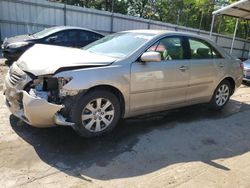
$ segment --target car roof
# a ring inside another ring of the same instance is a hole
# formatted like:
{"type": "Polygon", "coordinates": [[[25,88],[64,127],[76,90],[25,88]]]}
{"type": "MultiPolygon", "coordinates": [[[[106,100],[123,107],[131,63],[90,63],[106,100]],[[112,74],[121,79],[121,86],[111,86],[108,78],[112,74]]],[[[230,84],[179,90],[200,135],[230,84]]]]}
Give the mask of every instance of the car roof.
{"type": "Polygon", "coordinates": [[[67,30],[71,30],[71,29],[75,30],[74,29],[78,30],[89,31],[103,36],[102,34],[93,30],[85,28],[72,26],[52,26],[54,27],[45,28],[48,29],[54,29],[52,30],[48,33],[48,35],[52,34],[56,32],[67,30]]]}
{"type": "Polygon", "coordinates": [[[134,30],[122,31],[124,32],[139,33],[152,34],[157,36],[162,35],[168,35],[166,34],[172,35],[185,36],[192,37],[205,40],[212,42],[210,39],[196,34],[186,32],[182,32],[167,30],[152,30],[148,29],[150,30],[134,30]]]}

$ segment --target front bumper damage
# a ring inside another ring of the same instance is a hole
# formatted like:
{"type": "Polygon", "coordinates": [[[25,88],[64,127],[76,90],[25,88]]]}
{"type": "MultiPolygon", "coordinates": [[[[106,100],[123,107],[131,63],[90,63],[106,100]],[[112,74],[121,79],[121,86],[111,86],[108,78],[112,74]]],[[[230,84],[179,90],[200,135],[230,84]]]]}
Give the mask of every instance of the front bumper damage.
{"type": "Polygon", "coordinates": [[[25,91],[21,91],[16,95],[18,95],[22,102],[21,106],[11,102],[6,98],[6,101],[7,105],[12,113],[19,118],[23,120],[27,123],[33,126],[38,127],[49,127],[55,123],[54,119],[56,119],[56,116],[55,118],[57,112],[65,106],[61,105],[57,105],[49,103],[44,99],[38,98],[36,98],[30,95],[25,91]]]}
{"type": "MultiPolygon", "coordinates": [[[[5,93],[6,104],[13,115],[21,119],[28,124],[32,126],[42,128],[55,126],[59,125],[66,126],[73,126],[75,123],[67,122],[66,119],[58,112],[65,107],[61,104],[54,104],[49,102],[45,99],[40,97],[33,94],[30,94],[26,91],[21,89],[17,86],[13,86],[9,80],[10,76],[10,70],[7,74],[5,81],[5,90],[4,95],[5,93]]],[[[30,80],[32,79],[28,79],[28,81],[30,80]]],[[[22,82],[28,82],[27,81],[22,82]]]]}

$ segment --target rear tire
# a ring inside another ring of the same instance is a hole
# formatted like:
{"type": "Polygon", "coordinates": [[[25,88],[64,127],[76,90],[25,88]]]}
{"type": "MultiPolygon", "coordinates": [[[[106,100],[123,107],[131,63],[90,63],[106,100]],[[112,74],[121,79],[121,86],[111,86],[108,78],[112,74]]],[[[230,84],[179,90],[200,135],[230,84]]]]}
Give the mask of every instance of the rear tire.
{"type": "Polygon", "coordinates": [[[220,110],[226,105],[229,100],[232,93],[232,87],[229,81],[227,80],[223,80],[217,87],[214,92],[213,96],[210,102],[210,105],[211,109],[216,110],[220,110]]]}
{"type": "Polygon", "coordinates": [[[113,130],[118,123],[121,115],[121,109],[119,101],[117,97],[112,93],[108,91],[102,90],[97,90],[97,89],[87,93],[81,97],[79,101],[73,108],[71,112],[71,119],[75,124],[73,127],[75,131],[84,137],[91,137],[100,136],[105,134],[113,130]]]}

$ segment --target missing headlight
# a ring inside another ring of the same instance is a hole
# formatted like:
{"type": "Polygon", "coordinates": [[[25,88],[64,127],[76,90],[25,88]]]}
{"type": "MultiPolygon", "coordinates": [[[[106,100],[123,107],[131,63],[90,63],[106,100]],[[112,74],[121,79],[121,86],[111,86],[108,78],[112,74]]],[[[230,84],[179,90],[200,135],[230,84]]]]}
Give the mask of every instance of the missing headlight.
{"type": "Polygon", "coordinates": [[[58,90],[59,88],[59,80],[58,79],[53,77],[50,77],[46,79],[45,82],[44,87],[49,91],[58,90]]]}
{"type": "Polygon", "coordinates": [[[44,99],[48,101],[48,102],[52,102],[57,104],[60,103],[60,100],[58,96],[59,90],[59,86],[58,79],[53,77],[45,76],[47,77],[41,76],[43,77],[39,77],[31,82],[26,90],[31,96],[35,97],[39,97],[44,99]]]}
{"type": "Polygon", "coordinates": [[[66,85],[70,80],[71,82],[72,78],[67,78],[47,76],[42,76],[35,79],[31,82],[26,90],[29,94],[35,97],[39,97],[44,99],[50,102],[57,104],[61,104],[64,97],[68,95],[64,94],[66,95],[61,95],[61,91],[64,85],[66,85]]]}

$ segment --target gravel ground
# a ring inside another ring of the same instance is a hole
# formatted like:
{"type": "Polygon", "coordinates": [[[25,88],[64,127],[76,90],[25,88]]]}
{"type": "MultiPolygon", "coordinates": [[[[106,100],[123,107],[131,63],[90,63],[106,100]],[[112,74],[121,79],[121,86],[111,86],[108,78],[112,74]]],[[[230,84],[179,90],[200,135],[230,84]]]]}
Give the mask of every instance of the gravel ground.
{"type": "Polygon", "coordinates": [[[224,110],[220,112],[214,112],[207,110],[207,105],[200,105],[129,119],[120,123],[119,127],[111,134],[102,138],[86,139],[77,136],[71,128],[61,127],[42,129],[30,127],[10,114],[4,103],[2,80],[7,68],[0,63],[0,138],[0,186],[5,187],[89,187],[189,187],[250,187],[250,126],[249,122],[250,108],[250,87],[243,85],[234,95],[224,110]]]}

